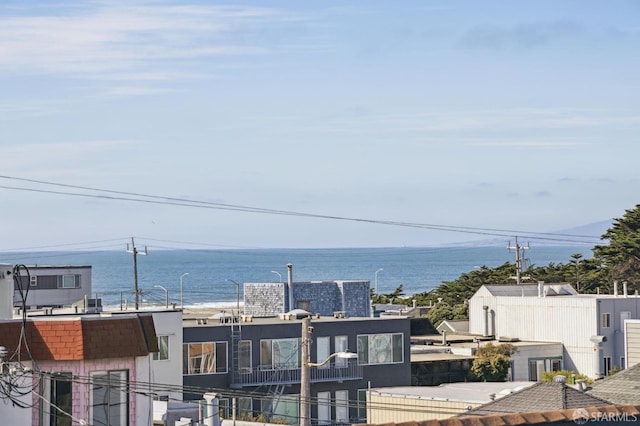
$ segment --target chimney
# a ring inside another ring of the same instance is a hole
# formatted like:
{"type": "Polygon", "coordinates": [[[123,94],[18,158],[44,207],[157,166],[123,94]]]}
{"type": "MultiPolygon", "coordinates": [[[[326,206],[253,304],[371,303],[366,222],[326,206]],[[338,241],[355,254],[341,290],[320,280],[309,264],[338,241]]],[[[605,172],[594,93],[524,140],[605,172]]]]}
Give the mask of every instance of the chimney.
{"type": "Polygon", "coordinates": [[[483,336],[488,338],[489,334],[489,307],[486,305],[483,306],[484,314],[484,327],[483,336]]]}
{"type": "Polygon", "coordinates": [[[579,390],[583,392],[586,390],[586,381],[581,379],[577,380],[576,379],[576,384],[579,390]]]}
{"type": "Polygon", "coordinates": [[[417,306],[417,301],[416,299],[412,299],[412,306],[414,310],[417,306]]]}
{"type": "Polygon", "coordinates": [[[618,296],[618,282],[616,281],[614,281],[614,291],[613,295],[616,296],[618,296]]]}
{"type": "Polygon", "coordinates": [[[294,309],[293,304],[294,303],[293,298],[293,274],[292,270],[293,268],[293,264],[289,263],[287,265],[287,283],[288,301],[289,299],[288,307],[288,311],[290,311],[294,309]]]}
{"type": "Polygon", "coordinates": [[[626,297],[628,296],[628,290],[627,281],[623,281],[623,296],[626,297]]]}
{"type": "Polygon", "coordinates": [[[538,296],[540,299],[543,295],[544,289],[544,281],[538,281],[538,296]]]}
{"type": "Polygon", "coordinates": [[[13,269],[11,265],[3,264],[0,267],[0,320],[9,320],[13,318],[13,304],[14,288],[13,269]]]}
{"type": "Polygon", "coordinates": [[[445,346],[447,345],[447,334],[446,330],[443,330],[442,335],[442,345],[445,346]]]}

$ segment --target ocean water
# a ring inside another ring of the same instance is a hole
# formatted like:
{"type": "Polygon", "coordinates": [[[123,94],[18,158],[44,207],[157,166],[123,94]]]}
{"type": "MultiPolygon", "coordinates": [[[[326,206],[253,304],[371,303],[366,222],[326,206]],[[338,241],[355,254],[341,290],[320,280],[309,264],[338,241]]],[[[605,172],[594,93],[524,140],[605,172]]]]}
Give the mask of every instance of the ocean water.
{"type": "MultiPolygon", "coordinates": [[[[180,304],[180,276],[187,273],[183,278],[183,299],[185,307],[235,305],[238,297],[242,302],[242,287],[233,283],[287,281],[287,263],[293,264],[293,281],[338,280],[369,280],[373,289],[376,285],[376,270],[383,268],[377,275],[378,293],[390,293],[401,284],[406,295],[416,294],[433,289],[443,282],[458,278],[461,274],[482,266],[495,267],[515,260],[515,252],[503,247],[456,247],[428,248],[410,247],[388,248],[214,250],[149,250],[146,256],[138,255],[138,287],[142,291],[141,306],[164,305],[168,295],[169,303],[180,304]]],[[[133,255],[124,251],[105,251],[81,252],[0,253],[0,263],[35,265],[92,265],[92,296],[101,298],[106,307],[133,306],[134,299],[133,255]]],[[[569,263],[572,254],[579,253],[586,258],[591,257],[591,246],[539,246],[525,252],[530,264],[541,266],[551,263],[569,263]]]]}

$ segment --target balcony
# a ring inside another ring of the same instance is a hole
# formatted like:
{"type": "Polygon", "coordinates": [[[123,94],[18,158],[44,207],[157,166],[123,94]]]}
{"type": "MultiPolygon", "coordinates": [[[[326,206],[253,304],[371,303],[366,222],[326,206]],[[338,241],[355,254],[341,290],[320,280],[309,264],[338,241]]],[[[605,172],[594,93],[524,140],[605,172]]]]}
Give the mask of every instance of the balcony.
{"type": "MultiPolygon", "coordinates": [[[[272,385],[284,385],[300,383],[300,367],[290,368],[285,366],[275,368],[270,365],[266,366],[261,366],[252,370],[243,370],[239,373],[234,374],[233,381],[230,387],[239,388],[247,386],[272,385]]],[[[310,368],[310,383],[327,382],[340,382],[348,380],[359,380],[363,379],[362,366],[355,361],[338,363],[338,366],[333,362],[322,367],[314,367],[310,368]]]]}

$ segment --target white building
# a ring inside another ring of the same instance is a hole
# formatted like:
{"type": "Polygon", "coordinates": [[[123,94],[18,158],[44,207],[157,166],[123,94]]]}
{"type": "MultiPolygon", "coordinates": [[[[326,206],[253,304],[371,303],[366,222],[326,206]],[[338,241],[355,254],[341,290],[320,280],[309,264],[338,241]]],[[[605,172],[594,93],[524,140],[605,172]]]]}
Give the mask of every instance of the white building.
{"type": "MultiPolygon", "coordinates": [[[[540,284],[530,285],[496,285],[482,286],[469,301],[470,333],[505,339],[516,338],[529,341],[560,342],[564,345],[563,363],[565,369],[573,370],[593,378],[603,377],[614,367],[625,367],[624,320],[640,318],[640,298],[636,295],[628,295],[625,290],[620,294],[609,295],[587,294],[579,294],[568,284],[540,284]]],[[[548,360],[533,359],[529,361],[530,368],[543,365],[548,360]]]]}
{"type": "Polygon", "coordinates": [[[640,320],[630,319],[625,321],[624,322],[625,348],[625,355],[626,363],[625,368],[628,368],[640,363],[640,320]]]}

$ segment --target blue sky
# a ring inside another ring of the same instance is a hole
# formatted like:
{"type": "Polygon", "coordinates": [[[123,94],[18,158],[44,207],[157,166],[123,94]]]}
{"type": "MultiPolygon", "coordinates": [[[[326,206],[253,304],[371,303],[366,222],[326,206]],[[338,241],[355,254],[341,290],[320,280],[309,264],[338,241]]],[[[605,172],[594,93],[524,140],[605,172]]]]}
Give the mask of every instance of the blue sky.
{"type": "MultiPolygon", "coordinates": [[[[454,226],[549,232],[618,217],[637,204],[640,115],[640,3],[633,1],[424,1],[266,1],[240,2],[186,1],[4,2],[0,7],[0,141],[1,175],[70,185],[333,216],[454,226]]],[[[5,203],[2,218],[5,235],[0,250],[130,237],[196,242],[223,247],[330,247],[425,245],[476,239],[478,235],[324,219],[269,215],[67,196],[0,188],[5,203]]],[[[1,186],[63,191],[63,188],[0,178],[1,186]]]]}

